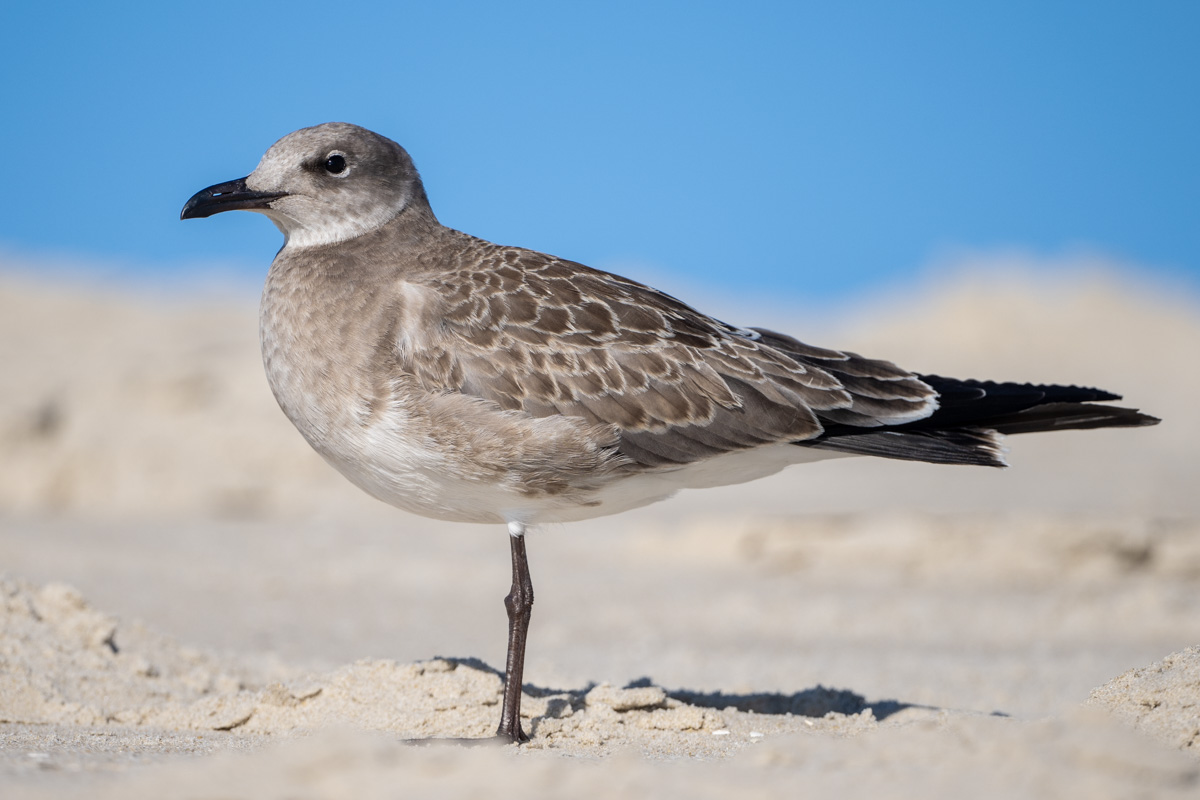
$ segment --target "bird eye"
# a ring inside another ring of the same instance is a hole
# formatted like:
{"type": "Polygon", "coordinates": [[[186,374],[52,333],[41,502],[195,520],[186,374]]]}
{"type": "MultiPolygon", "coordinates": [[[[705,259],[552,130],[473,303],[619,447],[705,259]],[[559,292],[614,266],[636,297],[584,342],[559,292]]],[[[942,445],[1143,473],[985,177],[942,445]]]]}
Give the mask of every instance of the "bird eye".
{"type": "Polygon", "coordinates": [[[328,156],[324,163],[324,167],[330,174],[337,175],[344,173],[347,167],[345,158],[342,154],[334,153],[328,156]]]}

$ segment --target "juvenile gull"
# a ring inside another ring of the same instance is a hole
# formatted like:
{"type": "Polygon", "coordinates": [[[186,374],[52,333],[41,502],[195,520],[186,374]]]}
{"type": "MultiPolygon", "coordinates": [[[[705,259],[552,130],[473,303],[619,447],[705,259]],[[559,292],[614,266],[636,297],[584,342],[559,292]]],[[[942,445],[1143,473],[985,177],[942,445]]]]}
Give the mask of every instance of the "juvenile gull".
{"type": "Polygon", "coordinates": [[[207,187],[187,201],[180,218],[201,218],[234,208],[262,212],[283,232],[286,241],[270,267],[261,302],[260,337],[267,378],[282,410],[316,451],[347,478],[377,499],[437,519],[508,524],[514,580],[508,597],[509,643],[499,737],[521,743],[520,704],[525,643],[533,597],[524,544],[525,527],[541,522],[577,520],[615,513],[666,498],[680,489],[736,484],[777,472],[788,465],[844,455],[864,455],[948,464],[1003,466],[1001,434],[1155,424],[1159,420],[1130,409],[1095,404],[1121,398],[1099,389],[959,380],[910,372],[885,361],[808,345],[777,331],[730,326],[638,282],[542,253],[489,243],[439,224],[409,154],[393,141],[352,124],[330,123],[297,131],[275,142],[249,177],[207,187]]]}

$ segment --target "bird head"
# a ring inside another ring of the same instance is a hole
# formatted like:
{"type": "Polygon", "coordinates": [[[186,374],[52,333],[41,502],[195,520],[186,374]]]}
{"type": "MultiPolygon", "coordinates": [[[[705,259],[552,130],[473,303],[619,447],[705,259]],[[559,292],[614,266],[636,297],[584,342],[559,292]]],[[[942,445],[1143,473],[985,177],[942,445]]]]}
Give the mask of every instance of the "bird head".
{"type": "Polygon", "coordinates": [[[428,202],[418,173],[408,153],[399,144],[361,127],[345,123],[328,123],[291,132],[269,148],[254,171],[247,177],[207,187],[188,199],[181,213],[181,219],[202,218],[228,210],[251,210],[268,216],[285,236],[285,246],[294,248],[327,245],[349,240],[384,226],[407,208],[418,206],[428,210],[428,202]]]}

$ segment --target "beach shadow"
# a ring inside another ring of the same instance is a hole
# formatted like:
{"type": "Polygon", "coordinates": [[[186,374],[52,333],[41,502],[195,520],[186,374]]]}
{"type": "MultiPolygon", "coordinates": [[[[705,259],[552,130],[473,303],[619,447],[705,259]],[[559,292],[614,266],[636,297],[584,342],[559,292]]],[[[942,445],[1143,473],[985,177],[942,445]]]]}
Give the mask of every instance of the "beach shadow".
{"type": "Polygon", "coordinates": [[[869,710],[877,721],[882,721],[894,714],[909,708],[937,709],[933,707],[890,699],[871,701],[850,690],[828,688],[819,686],[789,694],[779,693],[754,693],[698,692],[687,690],[668,690],[668,696],[690,705],[721,710],[731,707],[739,711],[773,715],[788,715],[820,718],[830,713],[853,715],[869,710]]]}
{"type": "MultiPolygon", "coordinates": [[[[819,685],[789,694],[769,692],[754,693],[702,692],[684,689],[664,689],[668,697],[693,706],[722,710],[731,707],[739,711],[773,715],[792,715],[819,719],[830,713],[854,715],[869,709],[877,721],[882,721],[903,710],[913,708],[938,711],[938,707],[889,699],[870,701],[858,693],[844,689],[833,689],[819,685]]],[[[583,699],[597,684],[591,683],[581,688],[569,689],[545,687],[527,683],[523,687],[523,693],[531,697],[551,698],[547,716],[559,716],[562,704],[583,707],[583,699]]],[[[488,672],[503,678],[504,673],[479,659],[467,657],[445,659],[467,667],[488,672]]],[[[624,688],[642,688],[660,685],[647,676],[628,683],[624,688]]]]}

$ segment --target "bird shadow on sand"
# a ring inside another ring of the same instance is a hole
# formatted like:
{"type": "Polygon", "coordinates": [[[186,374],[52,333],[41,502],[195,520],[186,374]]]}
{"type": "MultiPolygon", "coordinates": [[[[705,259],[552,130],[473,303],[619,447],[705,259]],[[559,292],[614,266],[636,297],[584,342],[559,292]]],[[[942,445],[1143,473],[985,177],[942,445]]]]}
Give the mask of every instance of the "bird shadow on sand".
{"type": "MultiPolygon", "coordinates": [[[[792,693],[758,692],[753,693],[703,692],[684,689],[666,689],[649,677],[643,677],[624,685],[623,689],[661,688],[666,697],[691,706],[721,710],[732,708],[738,711],[772,715],[787,715],[820,718],[830,713],[853,715],[869,710],[878,722],[906,709],[915,708],[937,711],[938,707],[889,699],[869,701],[863,696],[850,690],[828,688],[820,685],[792,693]]],[[[593,682],[581,688],[569,689],[543,687],[528,683],[523,684],[523,693],[528,697],[549,699],[549,716],[557,716],[558,706],[567,705],[582,708],[586,703],[586,696],[599,685],[593,682]]],[[[503,679],[504,673],[478,658],[446,658],[459,666],[492,673],[503,679]]]]}
{"type": "Polygon", "coordinates": [[[871,701],[850,690],[832,689],[819,685],[815,687],[788,694],[771,692],[754,693],[698,692],[687,690],[668,690],[669,697],[693,706],[723,710],[731,707],[739,711],[758,714],[799,716],[819,718],[831,713],[854,715],[869,710],[878,722],[898,712],[910,708],[933,708],[891,699],[871,701]]]}

